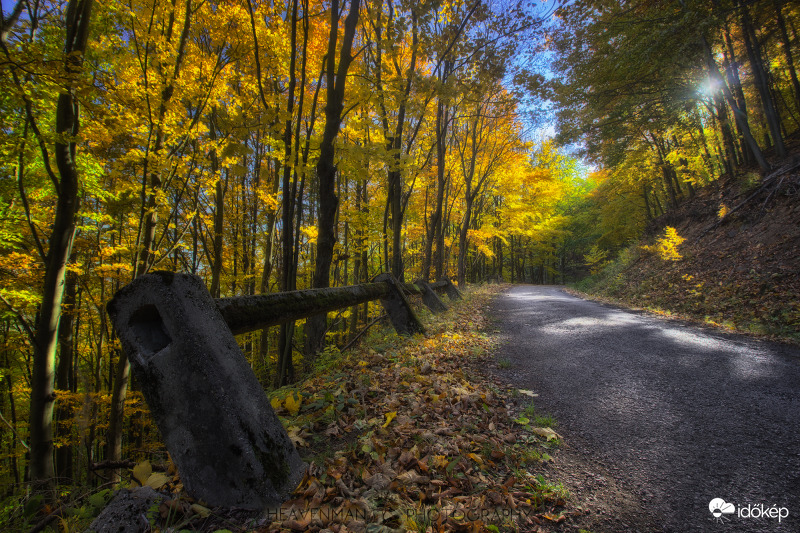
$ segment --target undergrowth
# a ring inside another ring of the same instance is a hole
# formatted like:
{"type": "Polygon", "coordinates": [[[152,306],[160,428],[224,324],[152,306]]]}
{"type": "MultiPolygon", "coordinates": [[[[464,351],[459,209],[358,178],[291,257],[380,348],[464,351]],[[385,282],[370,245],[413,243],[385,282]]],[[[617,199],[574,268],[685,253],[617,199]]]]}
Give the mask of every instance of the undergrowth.
{"type": "Polygon", "coordinates": [[[574,289],[595,298],[605,299],[615,303],[644,309],[658,314],[697,321],[731,331],[769,337],[793,343],[800,343],[800,303],[790,287],[785,286],[786,274],[736,266],[736,257],[724,256],[715,261],[697,257],[704,251],[686,245],[683,259],[672,261],[666,261],[644,250],[637,244],[622,250],[619,255],[599,272],[571,285],[574,289]],[[721,275],[722,266],[728,274],[721,275]]]}

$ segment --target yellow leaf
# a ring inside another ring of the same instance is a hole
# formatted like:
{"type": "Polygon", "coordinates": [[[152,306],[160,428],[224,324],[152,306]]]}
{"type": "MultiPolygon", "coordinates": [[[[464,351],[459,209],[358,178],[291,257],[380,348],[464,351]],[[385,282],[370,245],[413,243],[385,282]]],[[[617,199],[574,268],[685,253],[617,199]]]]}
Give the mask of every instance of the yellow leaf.
{"type": "Polygon", "coordinates": [[[287,429],[287,433],[290,439],[296,447],[300,447],[309,445],[304,438],[302,429],[296,426],[292,426],[287,429]]]}
{"type": "Polygon", "coordinates": [[[280,399],[276,397],[273,397],[270,402],[272,407],[274,411],[280,411],[282,408],[282,403],[280,399]]]}
{"type": "Polygon", "coordinates": [[[433,462],[433,466],[438,468],[442,468],[446,467],[449,463],[446,456],[442,455],[436,455],[435,457],[434,455],[432,462],[433,462]]]}
{"type": "Polygon", "coordinates": [[[540,436],[545,437],[547,441],[555,439],[559,439],[561,437],[557,433],[550,428],[545,428],[535,427],[531,429],[534,433],[540,436]]]}
{"type": "Polygon", "coordinates": [[[152,473],[152,467],[149,461],[145,461],[134,466],[133,471],[133,475],[136,480],[143,486],[147,484],[148,479],[152,473]]]}
{"type": "Polygon", "coordinates": [[[302,398],[295,399],[294,393],[290,393],[286,398],[285,402],[285,406],[287,410],[291,416],[296,416],[298,413],[302,403],[302,398]]]}
{"type": "Polygon", "coordinates": [[[560,522],[566,519],[564,515],[557,515],[547,512],[542,515],[542,516],[548,520],[555,522],[560,522]]]}
{"type": "Polygon", "coordinates": [[[397,411],[393,411],[385,414],[386,420],[382,427],[386,428],[397,415],[397,411]]]}
{"type": "Polygon", "coordinates": [[[147,480],[143,485],[149,486],[155,490],[159,490],[161,488],[169,481],[169,477],[162,473],[152,473],[147,480]]]}
{"type": "Polygon", "coordinates": [[[468,455],[467,453],[467,457],[471,459],[480,465],[482,465],[483,461],[477,454],[473,453],[469,453],[468,455]]]}
{"type": "Polygon", "coordinates": [[[203,518],[208,517],[211,513],[210,509],[203,506],[195,503],[190,506],[190,508],[195,514],[199,515],[203,518]]]}

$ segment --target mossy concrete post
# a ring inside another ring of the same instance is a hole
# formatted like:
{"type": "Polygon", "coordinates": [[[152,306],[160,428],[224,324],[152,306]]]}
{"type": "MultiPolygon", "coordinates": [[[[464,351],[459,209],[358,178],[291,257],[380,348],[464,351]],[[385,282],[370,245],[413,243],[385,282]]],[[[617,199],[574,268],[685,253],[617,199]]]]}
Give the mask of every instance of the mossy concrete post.
{"type": "Polygon", "coordinates": [[[440,313],[446,311],[448,308],[446,304],[441,300],[430,285],[424,280],[421,279],[414,282],[417,287],[419,287],[422,300],[425,305],[434,313],[440,313]]]}
{"type": "Polygon", "coordinates": [[[169,452],[178,469],[187,492],[192,496],[214,506],[260,509],[277,505],[284,501],[301,480],[306,468],[276,415],[211,296],[198,276],[157,272],[140,277],[119,291],[108,305],[108,312],[169,452]]]}
{"type": "Polygon", "coordinates": [[[449,278],[443,278],[439,281],[444,282],[444,288],[446,293],[448,297],[451,301],[462,300],[462,295],[460,291],[455,286],[449,278]]]}
{"type": "Polygon", "coordinates": [[[383,282],[388,284],[392,288],[385,297],[380,298],[381,303],[389,318],[395,330],[398,334],[411,335],[418,333],[424,334],[425,330],[409,303],[405,295],[401,284],[389,273],[383,273],[373,278],[372,282],[383,282]]]}

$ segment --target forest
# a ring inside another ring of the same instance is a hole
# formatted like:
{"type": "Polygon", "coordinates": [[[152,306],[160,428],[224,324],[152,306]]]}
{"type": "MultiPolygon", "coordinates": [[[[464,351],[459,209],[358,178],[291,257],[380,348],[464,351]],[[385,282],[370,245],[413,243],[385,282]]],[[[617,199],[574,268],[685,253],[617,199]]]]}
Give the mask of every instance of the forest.
{"type": "MultiPolygon", "coordinates": [[[[510,0],[349,0],[291,0],[275,3],[258,0],[21,0],[3,4],[0,43],[0,280],[0,478],[5,498],[35,488],[101,483],[91,466],[144,457],[159,439],[104,309],[117,290],[143,274],[163,269],[200,275],[214,298],[364,283],[383,271],[405,280],[452,278],[461,287],[500,278],[510,282],[565,283],[597,272],[656,220],[706,186],[734,175],[760,181],[790,156],[800,130],[800,83],[795,62],[800,60],[800,5],[782,0],[579,0],[541,4],[510,0]]],[[[313,374],[319,356],[341,348],[381,312],[372,304],[240,336],[237,340],[260,382],[270,391],[313,374]]]]}

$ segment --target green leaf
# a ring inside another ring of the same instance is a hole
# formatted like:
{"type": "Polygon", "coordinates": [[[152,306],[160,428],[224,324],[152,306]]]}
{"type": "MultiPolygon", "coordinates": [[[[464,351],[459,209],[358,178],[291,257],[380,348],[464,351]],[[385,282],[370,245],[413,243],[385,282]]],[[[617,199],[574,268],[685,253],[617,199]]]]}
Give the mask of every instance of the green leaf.
{"type": "Polygon", "coordinates": [[[105,489],[89,496],[88,501],[91,506],[96,509],[99,509],[105,506],[111,492],[110,489],[105,489]]]}

